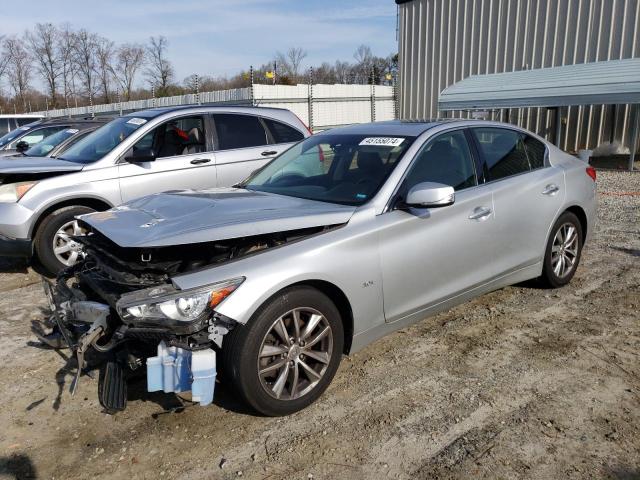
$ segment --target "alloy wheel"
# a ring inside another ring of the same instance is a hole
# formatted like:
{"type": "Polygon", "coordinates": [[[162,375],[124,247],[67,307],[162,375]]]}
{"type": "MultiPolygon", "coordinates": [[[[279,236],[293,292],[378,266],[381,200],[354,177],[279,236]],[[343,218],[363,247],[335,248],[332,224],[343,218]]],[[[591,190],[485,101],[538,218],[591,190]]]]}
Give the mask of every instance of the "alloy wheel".
{"type": "Polygon", "coordinates": [[[551,263],[554,274],[559,278],[564,278],[572,271],[576,263],[579,245],[578,240],[578,233],[576,227],[571,223],[563,223],[556,232],[552,246],[551,255],[551,263]]]}
{"type": "Polygon", "coordinates": [[[303,396],[312,390],[320,382],[328,368],[332,356],[333,346],[333,334],[330,324],[323,314],[313,308],[301,307],[289,311],[274,321],[264,337],[259,350],[258,363],[258,375],[262,386],[269,395],[280,400],[294,400],[303,396]]]}
{"type": "Polygon", "coordinates": [[[71,266],[75,264],[80,256],[83,255],[82,250],[82,245],[71,238],[73,236],[85,235],[85,231],[78,224],[77,220],[72,220],[62,225],[55,234],[53,240],[53,251],[56,258],[63,264],[67,266],[71,266]]]}

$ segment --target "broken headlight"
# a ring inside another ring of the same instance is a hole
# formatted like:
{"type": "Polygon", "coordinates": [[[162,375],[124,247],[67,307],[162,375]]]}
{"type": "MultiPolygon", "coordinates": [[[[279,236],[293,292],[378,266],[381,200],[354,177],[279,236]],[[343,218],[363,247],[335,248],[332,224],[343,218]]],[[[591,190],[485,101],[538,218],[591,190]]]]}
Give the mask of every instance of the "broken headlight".
{"type": "Polygon", "coordinates": [[[162,323],[166,321],[172,322],[192,322],[199,319],[208,314],[228,296],[243,282],[245,278],[238,278],[190,290],[177,290],[169,285],[142,290],[123,295],[117,303],[116,307],[121,318],[126,322],[147,322],[162,323]]]}

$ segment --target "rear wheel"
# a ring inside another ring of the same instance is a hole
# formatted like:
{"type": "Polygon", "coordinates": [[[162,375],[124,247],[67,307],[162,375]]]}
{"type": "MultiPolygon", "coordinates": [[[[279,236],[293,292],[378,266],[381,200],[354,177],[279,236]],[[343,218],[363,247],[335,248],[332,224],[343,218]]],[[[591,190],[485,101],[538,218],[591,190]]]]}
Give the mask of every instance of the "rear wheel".
{"type": "Polygon", "coordinates": [[[94,212],[91,208],[83,206],[68,206],[56,210],[47,216],[39,226],[35,236],[35,249],[38,259],[48,274],[53,276],[63,269],[76,263],[82,254],[81,245],[71,238],[76,235],[82,235],[84,232],[75,218],[76,216],[94,212]]]}
{"type": "Polygon", "coordinates": [[[331,300],[324,294],[310,287],[292,287],[267,302],[258,314],[245,325],[238,325],[225,339],[223,346],[223,359],[225,370],[237,393],[251,406],[261,414],[272,416],[286,415],[301,410],[315,401],[327,388],[334,376],[340,362],[344,340],[343,328],[339,312],[331,300]]]}
{"type": "Polygon", "coordinates": [[[541,279],[544,284],[552,288],[557,288],[565,285],[570,282],[574,275],[580,260],[582,247],[583,237],[582,227],[580,222],[576,215],[570,212],[564,212],[558,219],[552,228],[551,232],[545,253],[543,269],[541,279]]]}

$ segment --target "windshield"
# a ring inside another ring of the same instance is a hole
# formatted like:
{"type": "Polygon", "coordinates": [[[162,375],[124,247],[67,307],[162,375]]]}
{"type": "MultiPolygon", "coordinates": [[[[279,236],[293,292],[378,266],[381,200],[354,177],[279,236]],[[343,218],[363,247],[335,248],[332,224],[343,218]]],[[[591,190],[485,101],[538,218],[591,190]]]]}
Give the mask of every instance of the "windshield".
{"type": "Polygon", "coordinates": [[[406,136],[386,136],[343,134],[322,134],[308,138],[288,150],[253,175],[240,186],[247,189],[334,203],[353,205],[362,205],[375,195],[414,139],[406,136]]]}
{"type": "Polygon", "coordinates": [[[112,150],[139,128],[147,122],[143,117],[120,117],[108,123],[85,137],[69,148],[58,158],[78,163],[91,163],[100,159],[112,150]]]}
{"type": "Polygon", "coordinates": [[[0,147],[4,146],[25,133],[33,127],[25,126],[24,127],[20,127],[6,134],[0,138],[0,147]]]}
{"type": "Polygon", "coordinates": [[[48,155],[55,147],[79,131],[78,129],[69,128],[69,129],[62,130],[52,135],[48,136],[24,152],[24,155],[28,156],[41,157],[48,155]]]}

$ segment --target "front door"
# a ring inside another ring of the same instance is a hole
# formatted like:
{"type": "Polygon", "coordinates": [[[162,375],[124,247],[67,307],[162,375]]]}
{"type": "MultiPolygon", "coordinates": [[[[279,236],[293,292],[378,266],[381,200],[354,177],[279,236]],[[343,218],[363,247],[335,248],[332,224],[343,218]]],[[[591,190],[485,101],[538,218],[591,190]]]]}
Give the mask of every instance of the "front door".
{"type": "Polygon", "coordinates": [[[205,116],[196,115],[176,118],[161,124],[149,132],[133,146],[133,150],[154,152],[155,161],[133,162],[122,161],[119,165],[120,185],[123,202],[149,194],[172,190],[213,188],[217,185],[215,159],[211,143],[207,141],[205,116]]]}
{"type": "Polygon", "coordinates": [[[383,290],[385,317],[387,322],[393,322],[422,311],[492,278],[494,270],[492,265],[495,255],[493,240],[496,224],[493,212],[493,200],[490,187],[478,184],[474,160],[463,129],[443,133],[428,142],[417,156],[399,190],[397,198],[401,201],[411,187],[419,183],[430,181],[453,186],[456,192],[454,205],[439,208],[402,210],[394,209],[378,216],[381,266],[383,278],[383,290]]]}

